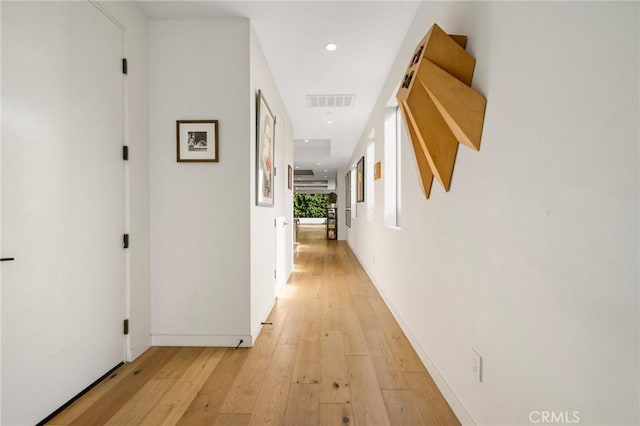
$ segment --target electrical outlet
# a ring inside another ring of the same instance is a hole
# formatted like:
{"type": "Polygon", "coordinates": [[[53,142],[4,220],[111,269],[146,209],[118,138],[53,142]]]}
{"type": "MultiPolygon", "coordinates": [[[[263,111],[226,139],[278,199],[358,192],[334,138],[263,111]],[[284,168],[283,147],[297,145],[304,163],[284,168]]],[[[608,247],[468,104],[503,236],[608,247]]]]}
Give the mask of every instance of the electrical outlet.
{"type": "Polygon", "coordinates": [[[483,374],[483,368],[482,357],[474,350],[472,350],[473,357],[472,362],[472,369],[478,382],[482,384],[483,374]]]}

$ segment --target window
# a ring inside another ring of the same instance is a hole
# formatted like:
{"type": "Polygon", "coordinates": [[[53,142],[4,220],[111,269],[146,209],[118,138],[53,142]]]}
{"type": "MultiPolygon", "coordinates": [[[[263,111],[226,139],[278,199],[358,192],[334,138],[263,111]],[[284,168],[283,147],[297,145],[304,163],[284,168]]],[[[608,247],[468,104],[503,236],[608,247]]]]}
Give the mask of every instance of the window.
{"type": "Polygon", "coordinates": [[[385,224],[390,227],[399,228],[401,223],[401,142],[402,124],[400,110],[398,106],[386,108],[385,115],[385,128],[384,147],[385,151],[384,172],[385,206],[385,224]]]}

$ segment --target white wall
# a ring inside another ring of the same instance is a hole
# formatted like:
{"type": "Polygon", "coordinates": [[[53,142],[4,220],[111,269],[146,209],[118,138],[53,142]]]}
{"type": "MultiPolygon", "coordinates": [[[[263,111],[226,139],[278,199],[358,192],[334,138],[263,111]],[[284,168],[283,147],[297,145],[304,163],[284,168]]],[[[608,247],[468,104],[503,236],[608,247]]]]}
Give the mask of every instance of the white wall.
{"type": "Polygon", "coordinates": [[[127,230],[131,237],[131,245],[127,252],[127,267],[128,293],[127,310],[130,324],[127,359],[131,361],[147,349],[151,343],[150,282],[149,257],[150,244],[149,225],[150,214],[149,205],[149,177],[148,74],[148,35],[147,20],[131,2],[102,2],[102,7],[124,26],[124,52],[128,62],[128,72],[125,83],[127,95],[126,104],[125,139],[129,149],[129,161],[125,164],[127,193],[126,214],[127,230]]]}
{"type": "MultiPolygon", "coordinates": [[[[2,230],[1,226],[2,220],[1,214],[2,210],[2,175],[1,171],[2,157],[1,155],[2,151],[2,106],[2,102],[0,102],[0,247],[2,247],[2,230]]],[[[0,330],[2,330],[2,320],[1,322],[2,314],[2,275],[0,272],[0,330]]],[[[2,56],[0,53],[0,99],[2,99],[2,56]]],[[[2,369],[0,368],[0,395],[2,395],[2,369]]],[[[0,339],[0,366],[2,365],[2,360],[1,356],[2,352],[2,339],[0,339]]],[[[2,22],[2,2],[0,2],[0,22],[2,22]]],[[[0,400],[0,419],[2,419],[2,408],[1,397],[0,400]]],[[[2,39],[1,35],[2,31],[0,31],[0,47],[1,45],[2,39]]]]}
{"type": "Polygon", "coordinates": [[[288,189],[288,165],[293,166],[293,129],[263,51],[253,29],[250,30],[251,89],[249,94],[250,104],[249,122],[251,123],[251,140],[250,149],[251,155],[249,188],[251,195],[248,201],[251,213],[251,325],[252,337],[254,341],[260,331],[260,323],[266,319],[274,303],[279,288],[288,280],[293,268],[293,191],[288,189]],[[255,130],[256,112],[256,94],[260,89],[276,119],[275,166],[277,170],[275,184],[274,207],[255,206],[255,176],[256,134],[255,130]],[[276,266],[276,231],[273,224],[276,217],[284,218],[285,226],[285,271],[279,271],[280,275],[277,279],[273,277],[276,266]]]}
{"type": "Polygon", "coordinates": [[[250,114],[249,57],[249,21],[244,19],[219,19],[184,21],[150,21],[149,26],[150,66],[151,212],[151,272],[152,340],[155,345],[220,345],[235,346],[241,338],[250,345],[250,266],[249,207],[250,194],[249,157],[250,126],[247,118],[250,114]],[[176,163],[176,119],[217,119],[219,124],[219,163],[176,163]]]}
{"type": "Polygon", "coordinates": [[[258,40],[246,19],[217,19],[196,21],[154,21],[150,22],[150,71],[151,199],[152,342],[158,345],[210,345],[235,346],[241,338],[246,346],[251,345],[273,305],[279,287],[285,283],[293,268],[292,193],[287,187],[287,165],[293,164],[292,127],[258,40]],[[262,91],[277,119],[275,165],[277,169],[274,208],[255,206],[255,128],[256,92],[262,91]],[[178,164],[175,159],[175,119],[219,119],[220,163],[178,164]],[[277,281],[273,276],[276,265],[276,218],[284,224],[284,268],[277,281]]]}
{"type": "MultiPolygon", "coordinates": [[[[401,78],[415,45],[435,21],[448,32],[469,35],[468,49],[478,60],[473,84],[488,100],[481,151],[460,147],[450,193],[446,193],[436,181],[429,201],[422,196],[405,128],[402,152],[402,228],[399,232],[384,227],[383,185],[376,185],[374,223],[366,221],[366,206],[360,204],[347,240],[388,302],[461,421],[482,424],[529,424],[531,411],[548,411],[571,416],[577,410],[581,424],[639,424],[638,241],[639,237],[638,62],[638,3],[426,3],[421,5],[363,135],[376,128],[376,161],[383,160],[384,106],[401,78]],[[471,368],[473,348],[484,357],[484,383],[476,383],[471,368]]],[[[364,136],[351,161],[355,161],[367,150],[364,136]]]]}

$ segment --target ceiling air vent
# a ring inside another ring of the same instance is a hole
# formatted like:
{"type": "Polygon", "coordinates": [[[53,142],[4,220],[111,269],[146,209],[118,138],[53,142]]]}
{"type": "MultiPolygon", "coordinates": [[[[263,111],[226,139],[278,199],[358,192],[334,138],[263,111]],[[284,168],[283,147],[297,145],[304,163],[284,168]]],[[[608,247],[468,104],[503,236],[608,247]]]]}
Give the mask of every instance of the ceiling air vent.
{"type": "Polygon", "coordinates": [[[335,94],[331,95],[306,95],[308,107],[313,108],[333,108],[352,107],[355,101],[355,94],[335,94]]]}

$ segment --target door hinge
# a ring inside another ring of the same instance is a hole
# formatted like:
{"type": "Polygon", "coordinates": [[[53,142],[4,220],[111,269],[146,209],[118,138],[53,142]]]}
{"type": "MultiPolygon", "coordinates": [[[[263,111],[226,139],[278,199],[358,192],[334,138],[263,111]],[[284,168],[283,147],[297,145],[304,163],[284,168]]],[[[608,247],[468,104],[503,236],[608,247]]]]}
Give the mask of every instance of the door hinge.
{"type": "Polygon", "coordinates": [[[128,75],[128,63],[126,58],[123,58],[122,61],[122,73],[126,75],[127,73],[128,75]]]}
{"type": "Polygon", "coordinates": [[[274,228],[277,227],[277,219],[274,219],[274,228]]]}
{"type": "Polygon", "coordinates": [[[127,249],[128,247],[129,249],[129,234],[124,234],[123,237],[123,248],[127,249]]]}
{"type": "Polygon", "coordinates": [[[277,279],[277,270],[274,270],[274,279],[277,279]]]}
{"type": "Polygon", "coordinates": [[[274,167],[274,174],[273,172],[275,178],[276,175],[277,177],[277,169],[278,168],[274,167]]]}
{"type": "Polygon", "coordinates": [[[129,333],[129,320],[127,319],[125,319],[123,325],[123,333],[124,335],[128,335],[129,333]]]}
{"type": "Polygon", "coordinates": [[[123,153],[122,151],[123,159],[124,161],[128,161],[129,157],[129,150],[127,145],[123,145],[123,153]]]}

